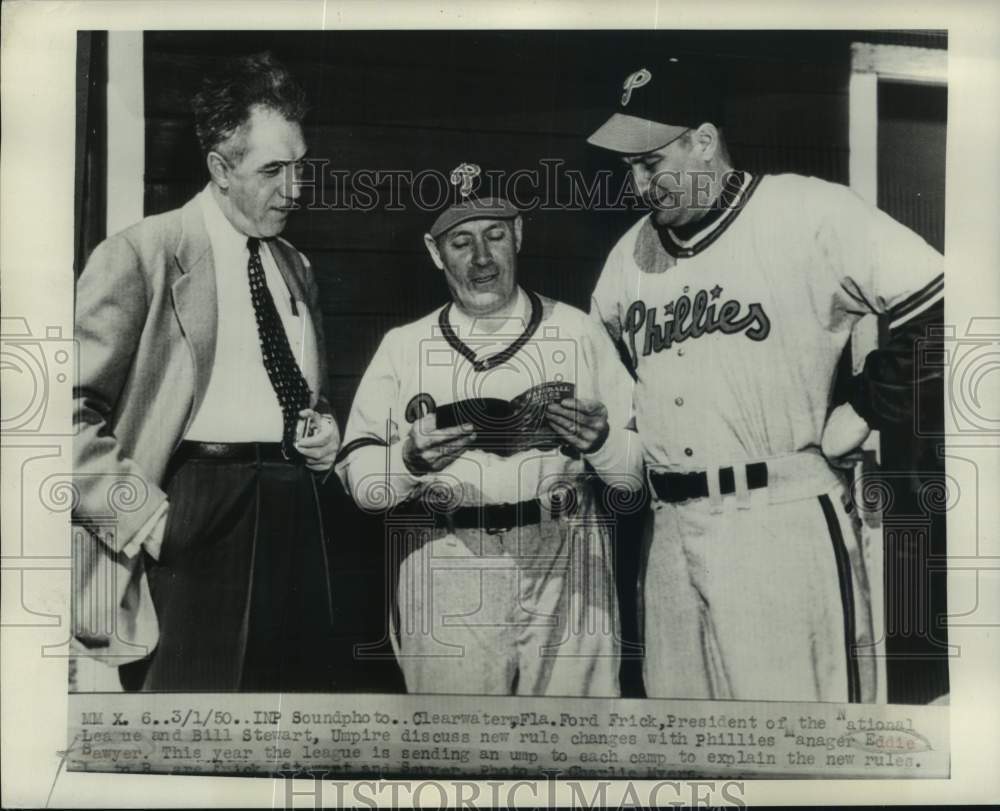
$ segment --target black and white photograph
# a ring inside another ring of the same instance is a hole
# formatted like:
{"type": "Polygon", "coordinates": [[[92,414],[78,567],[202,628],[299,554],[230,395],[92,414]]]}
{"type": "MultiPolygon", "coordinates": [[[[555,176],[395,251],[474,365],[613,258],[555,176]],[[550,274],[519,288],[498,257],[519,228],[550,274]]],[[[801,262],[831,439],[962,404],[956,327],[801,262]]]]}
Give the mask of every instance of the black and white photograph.
{"type": "MultiPolygon", "coordinates": [[[[72,165],[65,183],[69,306],[61,332],[4,308],[5,455],[16,462],[17,488],[39,504],[36,541],[20,518],[16,550],[5,528],[5,626],[29,628],[54,611],[31,596],[36,570],[65,571],[63,625],[39,654],[63,666],[67,712],[57,781],[90,772],[280,778],[289,786],[368,780],[441,779],[542,781],[534,799],[594,803],[579,781],[710,781],[719,804],[744,804],[744,780],[891,779],[930,784],[953,777],[955,670],[967,631],[996,625],[988,492],[995,463],[995,283],[971,317],[955,317],[951,295],[968,302],[951,257],[969,250],[952,218],[982,219],[983,207],[954,205],[953,183],[955,39],[946,27],[768,27],[524,25],[501,26],[160,26],[80,26],[73,36],[72,165]],[[27,394],[21,385],[36,368],[56,381],[27,394]]],[[[673,782],[656,801],[698,802],[673,782]]],[[[330,789],[324,803],[366,802],[330,789]]]]}

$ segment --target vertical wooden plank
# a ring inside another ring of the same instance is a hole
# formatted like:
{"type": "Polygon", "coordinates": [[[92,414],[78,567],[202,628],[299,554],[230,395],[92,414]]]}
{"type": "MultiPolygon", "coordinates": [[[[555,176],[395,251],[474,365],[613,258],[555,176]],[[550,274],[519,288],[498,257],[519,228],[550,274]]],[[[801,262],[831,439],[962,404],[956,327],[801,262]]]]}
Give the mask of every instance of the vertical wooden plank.
{"type": "Polygon", "coordinates": [[[74,271],[77,276],[81,273],[90,254],[97,244],[106,237],[106,162],[107,156],[106,137],[107,31],[78,31],[77,35],[76,140],[76,153],[74,199],[74,271]]]}
{"type": "MultiPolygon", "coordinates": [[[[873,72],[852,72],[849,84],[849,186],[872,205],[877,205],[877,137],[878,115],[878,75],[873,72]]],[[[852,333],[852,372],[857,375],[861,371],[867,354],[878,347],[878,329],[876,316],[868,315],[859,320],[852,333]]],[[[877,432],[873,432],[863,447],[874,452],[879,462],[879,440],[877,432]]]]}
{"type": "MultiPolygon", "coordinates": [[[[873,205],[877,205],[877,165],[878,77],[876,73],[852,71],[849,83],[849,182],[852,189],[873,205]]],[[[886,636],[884,586],[884,541],[881,515],[876,512],[865,512],[862,527],[862,546],[871,589],[871,602],[877,678],[876,703],[887,702],[886,636]]],[[[878,347],[878,328],[876,316],[868,315],[859,320],[852,332],[851,343],[852,372],[857,375],[862,369],[866,355],[878,347]]],[[[874,430],[864,444],[865,460],[855,466],[855,480],[878,466],[880,441],[878,432],[874,430]]]]}
{"type": "Polygon", "coordinates": [[[872,72],[852,72],[849,82],[849,135],[850,157],[849,164],[850,186],[867,201],[875,205],[877,201],[877,106],[878,76],[872,72]]]}
{"type": "Polygon", "coordinates": [[[108,234],[113,234],[143,218],[144,174],[145,149],[144,144],[143,32],[123,31],[111,31],[108,35],[107,137],[108,159],[106,222],[108,234]]]}

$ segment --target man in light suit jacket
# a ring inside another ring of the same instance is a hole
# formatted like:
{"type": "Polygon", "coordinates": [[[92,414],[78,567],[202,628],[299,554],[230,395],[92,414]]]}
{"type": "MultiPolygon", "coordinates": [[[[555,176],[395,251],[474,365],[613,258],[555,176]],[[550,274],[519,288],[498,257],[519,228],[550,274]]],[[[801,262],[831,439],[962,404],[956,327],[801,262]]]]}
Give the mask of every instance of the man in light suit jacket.
{"type": "Polygon", "coordinates": [[[326,545],[317,486],[331,466],[341,441],[326,395],[325,347],[316,285],[307,260],[279,235],[295,202],[306,148],[300,123],[305,111],[305,96],[283,66],[266,54],[234,60],[218,76],[205,80],[194,101],[196,129],[210,177],[208,185],[182,208],[147,218],[97,246],[77,284],[76,325],[80,362],[74,405],[74,476],[78,500],[74,511],[75,535],[74,626],[77,649],[118,665],[125,689],[225,691],[327,690],[334,686],[332,654],[333,614],[326,545]],[[112,531],[103,530],[110,505],[114,506],[112,531]],[[100,603],[110,603],[110,615],[101,614],[100,603]]]}

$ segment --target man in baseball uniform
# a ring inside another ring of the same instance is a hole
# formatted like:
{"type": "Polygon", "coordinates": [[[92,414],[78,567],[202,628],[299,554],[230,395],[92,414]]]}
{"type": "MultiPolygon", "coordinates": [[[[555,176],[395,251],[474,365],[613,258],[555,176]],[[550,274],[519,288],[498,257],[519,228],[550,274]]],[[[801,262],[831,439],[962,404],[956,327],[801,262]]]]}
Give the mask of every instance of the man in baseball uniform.
{"type": "Polygon", "coordinates": [[[673,59],[658,68],[637,70],[625,79],[615,113],[587,141],[620,154],[651,211],[627,231],[611,251],[593,294],[592,313],[626,349],[636,374],[635,411],[653,497],[654,529],[644,573],[645,683],[648,696],[825,701],[873,701],[875,690],[869,584],[859,544],[860,523],[833,461],[861,446],[871,430],[906,418],[905,396],[914,386],[913,340],[942,315],[943,257],[917,236],[843,186],[800,175],[754,176],[731,166],[703,66],[673,59]],[[849,400],[830,409],[835,370],[854,324],[867,312],[880,315],[887,335],[882,348],[868,356],[863,373],[851,382],[849,400]]]}
{"type": "Polygon", "coordinates": [[[444,274],[453,300],[423,318],[387,332],[355,395],[336,468],[358,504],[365,510],[387,510],[386,531],[408,511],[399,575],[397,628],[393,640],[409,693],[435,693],[618,696],[619,647],[608,513],[616,505],[600,504],[588,465],[610,482],[635,492],[640,486],[641,451],[630,429],[631,382],[605,332],[582,312],[517,285],[517,259],[523,228],[519,211],[505,199],[469,195],[478,167],[464,163],[451,176],[466,194],[439,215],[424,240],[432,261],[444,274]]]}

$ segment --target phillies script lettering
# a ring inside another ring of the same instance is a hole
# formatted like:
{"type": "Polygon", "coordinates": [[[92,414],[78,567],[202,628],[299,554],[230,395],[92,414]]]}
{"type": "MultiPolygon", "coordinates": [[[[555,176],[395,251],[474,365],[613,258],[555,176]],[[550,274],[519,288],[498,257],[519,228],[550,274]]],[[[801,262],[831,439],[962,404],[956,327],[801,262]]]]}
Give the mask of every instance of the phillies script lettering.
{"type": "Polygon", "coordinates": [[[700,290],[691,298],[686,294],[663,306],[663,325],[657,321],[657,307],[651,307],[641,300],[634,301],[627,310],[623,327],[628,336],[633,359],[638,359],[637,336],[642,335],[642,357],[667,349],[676,344],[718,331],[727,334],[744,333],[747,338],[756,341],[764,341],[770,333],[770,321],[760,303],[751,303],[745,312],[741,303],[733,298],[717,305],[723,289],[717,285],[710,291],[700,290]]]}

